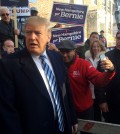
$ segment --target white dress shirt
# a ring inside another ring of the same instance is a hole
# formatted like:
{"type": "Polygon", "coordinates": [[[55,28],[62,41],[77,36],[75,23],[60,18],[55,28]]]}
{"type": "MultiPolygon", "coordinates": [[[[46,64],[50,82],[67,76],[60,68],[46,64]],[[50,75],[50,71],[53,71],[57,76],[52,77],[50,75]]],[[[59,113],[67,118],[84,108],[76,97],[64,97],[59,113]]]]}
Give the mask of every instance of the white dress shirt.
{"type": "MultiPolygon", "coordinates": [[[[48,81],[44,71],[42,67],[41,60],[40,61],[40,56],[33,56],[32,54],[32,57],[41,75],[45,84],[50,97],[53,107],[55,117],[56,117],[55,106],[54,99],[52,95],[48,81]]],[[[51,69],[54,75],[54,72],[50,61],[48,56],[47,55],[46,51],[43,52],[45,53],[41,54],[46,56],[45,61],[49,66],[51,69]]]]}

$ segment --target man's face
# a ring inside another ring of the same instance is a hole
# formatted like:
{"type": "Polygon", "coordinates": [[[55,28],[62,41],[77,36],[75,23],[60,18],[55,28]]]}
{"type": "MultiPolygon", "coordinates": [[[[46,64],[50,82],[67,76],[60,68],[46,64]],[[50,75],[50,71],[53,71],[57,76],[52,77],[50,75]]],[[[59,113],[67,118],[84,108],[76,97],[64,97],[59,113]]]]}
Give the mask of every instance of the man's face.
{"type": "Polygon", "coordinates": [[[25,28],[25,32],[26,46],[28,50],[31,54],[38,55],[42,54],[46,48],[47,43],[50,41],[51,35],[47,30],[45,26],[46,25],[36,25],[28,24],[25,28]]]}
{"type": "Polygon", "coordinates": [[[104,33],[104,32],[100,32],[100,33],[103,37],[104,33]]]}
{"type": "Polygon", "coordinates": [[[75,56],[75,50],[60,50],[61,53],[63,57],[63,61],[66,63],[68,63],[72,62],[75,56]]]}
{"type": "Polygon", "coordinates": [[[13,41],[9,40],[6,40],[5,43],[4,41],[3,50],[7,52],[8,54],[13,53],[14,53],[14,45],[13,41]]]}
{"type": "Polygon", "coordinates": [[[97,34],[92,34],[89,39],[90,39],[90,42],[92,42],[96,40],[99,40],[99,35],[97,34]]]}
{"type": "Polygon", "coordinates": [[[120,32],[118,35],[117,33],[116,40],[116,48],[120,50],[120,32]]]}
{"type": "Polygon", "coordinates": [[[7,23],[11,22],[10,21],[10,15],[8,11],[4,9],[4,10],[1,11],[1,20],[6,22],[7,23]]]}
{"type": "Polygon", "coordinates": [[[37,16],[38,14],[39,13],[35,11],[31,11],[31,16],[37,16]]]}

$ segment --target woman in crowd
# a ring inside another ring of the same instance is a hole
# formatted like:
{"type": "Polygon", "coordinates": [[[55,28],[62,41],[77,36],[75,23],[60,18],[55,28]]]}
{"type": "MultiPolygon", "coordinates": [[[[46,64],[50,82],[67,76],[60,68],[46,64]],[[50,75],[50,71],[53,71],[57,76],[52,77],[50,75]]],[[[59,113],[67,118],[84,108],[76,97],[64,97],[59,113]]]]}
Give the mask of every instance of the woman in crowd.
{"type": "MultiPolygon", "coordinates": [[[[104,46],[103,46],[101,41],[97,40],[93,41],[90,45],[90,50],[86,51],[85,56],[85,57],[89,62],[90,60],[91,65],[92,64],[96,69],[99,62],[100,58],[99,57],[100,55],[106,52],[106,50],[104,46]]],[[[94,86],[91,82],[91,88],[92,96],[94,100],[94,120],[99,121],[101,121],[101,112],[99,107],[99,103],[97,99],[97,91],[96,89],[94,93],[94,86]]]]}

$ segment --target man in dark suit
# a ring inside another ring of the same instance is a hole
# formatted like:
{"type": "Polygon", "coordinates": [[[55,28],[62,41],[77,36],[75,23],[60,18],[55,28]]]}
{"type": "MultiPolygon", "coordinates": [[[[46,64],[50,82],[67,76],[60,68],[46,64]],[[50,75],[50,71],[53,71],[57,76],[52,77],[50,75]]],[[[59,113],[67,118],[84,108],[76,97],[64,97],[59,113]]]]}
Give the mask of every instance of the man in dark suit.
{"type": "Polygon", "coordinates": [[[0,128],[0,134],[72,134],[72,128],[74,133],[77,127],[77,122],[74,110],[72,103],[72,99],[71,94],[69,88],[69,84],[68,80],[66,76],[66,72],[62,58],[57,52],[50,51],[45,48],[47,44],[50,40],[51,36],[50,27],[50,23],[44,18],[39,17],[35,16],[27,19],[25,26],[25,31],[26,47],[25,49],[14,54],[9,55],[8,59],[3,59],[0,62],[0,128]],[[59,127],[60,118],[58,112],[56,109],[57,106],[53,95],[51,91],[51,88],[47,79],[46,75],[42,66],[42,63],[40,59],[43,55],[47,57],[45,59],[50,67],[55,77],[57,85],[57,90],[59,98],[59,103],[61,110],[62,119],[63,117],[62,124],[63,128],[62,131],[59,127]]]}

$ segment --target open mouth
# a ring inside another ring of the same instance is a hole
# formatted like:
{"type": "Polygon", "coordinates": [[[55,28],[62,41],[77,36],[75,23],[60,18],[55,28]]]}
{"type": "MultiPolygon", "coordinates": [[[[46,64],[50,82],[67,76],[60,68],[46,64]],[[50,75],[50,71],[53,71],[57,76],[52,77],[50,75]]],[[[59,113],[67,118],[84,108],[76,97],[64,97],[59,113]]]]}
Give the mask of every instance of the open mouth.
{"type": "Polygon", "coordinates": [[[30,43],[30,46],[33,47],[38,47],[38,44],[32,43],[30,43]]]}

